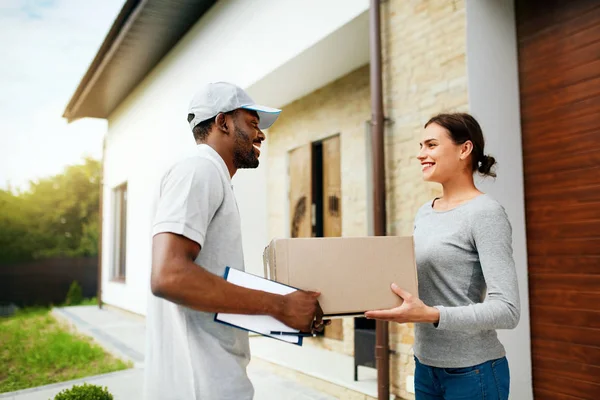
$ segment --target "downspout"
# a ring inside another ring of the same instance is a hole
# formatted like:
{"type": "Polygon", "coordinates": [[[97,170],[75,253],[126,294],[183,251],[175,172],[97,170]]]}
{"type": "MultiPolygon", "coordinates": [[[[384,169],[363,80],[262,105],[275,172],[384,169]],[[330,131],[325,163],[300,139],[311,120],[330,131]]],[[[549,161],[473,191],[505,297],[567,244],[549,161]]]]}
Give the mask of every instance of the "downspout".
{"type": "Polygon", "coordinates": [[[98,306],[101,310],[102,306],[102,270],[103,266],[102,261],[103,245],[102,247],[103,229],[103,209],[104,187],[104,163],[106,144],[106,133],[103,139],[101,163],[101,172],[99,182],[99,223],[98,250],[98,263],[97,272],[98,276],[97,289],[97,298],[98,306]]]}
{"type": "MultiPolygon", "coordinates": [[[[386,198],[385,175],[384,132],[384,127],[381,53],[380,0],[370,0],[370,82],[372,115],[371,120],[372,127],[371,132],[373,195],[373,235],[378,236],[386,236],[386,198]]],[[[378,400],[389,399],[389,342],[388,323],[384,321],[376,321],[376,359],[378,391],[378,400]]]]}

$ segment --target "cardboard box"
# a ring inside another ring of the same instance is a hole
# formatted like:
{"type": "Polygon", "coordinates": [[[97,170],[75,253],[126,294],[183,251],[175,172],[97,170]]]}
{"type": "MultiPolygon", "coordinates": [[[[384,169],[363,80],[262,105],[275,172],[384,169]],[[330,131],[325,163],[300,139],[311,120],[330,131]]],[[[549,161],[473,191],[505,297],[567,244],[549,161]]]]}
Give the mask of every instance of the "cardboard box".
{"type": "Polygon", "coordinates": [[[418,288],[413,237],[409,236],[372,236],[368,237],[350,237],[273,239],[265,249],[263,257],[266,278],[300,289],[322,292],[319,301],[326,316],[359,315],[369,310],[394,308],[402,304],[402,300],[391,291],[390,284],[395,283],[412,294],[418,295],[418,288]]]}

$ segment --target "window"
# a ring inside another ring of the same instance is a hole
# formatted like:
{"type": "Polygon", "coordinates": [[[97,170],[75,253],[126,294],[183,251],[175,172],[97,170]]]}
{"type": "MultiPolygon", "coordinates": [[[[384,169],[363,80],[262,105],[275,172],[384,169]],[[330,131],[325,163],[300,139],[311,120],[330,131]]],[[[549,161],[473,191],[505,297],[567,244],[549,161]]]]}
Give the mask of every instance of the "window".
{"type": "Polygon", "coordinates": [[[126,273],[126,247],[127,225],[127,182],[113,189],[113,226],[112,277],[111,275],[112,280],[125,282],[126,273]]]}

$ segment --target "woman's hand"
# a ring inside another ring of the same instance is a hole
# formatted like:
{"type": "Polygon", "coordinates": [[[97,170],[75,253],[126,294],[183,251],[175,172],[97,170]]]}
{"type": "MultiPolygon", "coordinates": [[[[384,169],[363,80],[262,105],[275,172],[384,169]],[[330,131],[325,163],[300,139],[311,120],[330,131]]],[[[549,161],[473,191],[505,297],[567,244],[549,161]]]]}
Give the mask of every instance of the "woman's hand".
{"type": "Polygon", "coordinates": [[[400,288],[395,284],[391,284],[392,291],[404,300],[402,306],[387,310],[379,310],[369,311],[365,313],[365,317],[369,319],[375,319],[400,323],[413,323],[411,322],[435,323],[439,323],[440,314],[438,309],[426,305],[418,298],[400,288]]]}

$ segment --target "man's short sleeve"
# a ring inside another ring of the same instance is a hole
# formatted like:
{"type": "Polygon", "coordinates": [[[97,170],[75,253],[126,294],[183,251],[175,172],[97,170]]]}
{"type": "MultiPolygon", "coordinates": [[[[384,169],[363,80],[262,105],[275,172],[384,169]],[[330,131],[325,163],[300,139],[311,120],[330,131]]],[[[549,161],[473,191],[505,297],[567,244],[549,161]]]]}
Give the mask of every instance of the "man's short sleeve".
{"type": "Polygon", "coordinates": [[[162,179],[159,198],[152,231],[153,236],[159,233],[168,232],[182,235],[196,242],[202,247],[210,222],[223,201],[223,186],[219,169],[210,159],[201,157],[191,157],[174,166],[162,179]]]}

